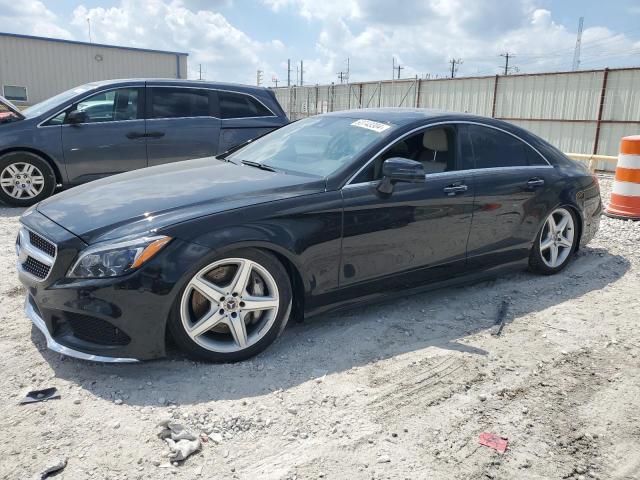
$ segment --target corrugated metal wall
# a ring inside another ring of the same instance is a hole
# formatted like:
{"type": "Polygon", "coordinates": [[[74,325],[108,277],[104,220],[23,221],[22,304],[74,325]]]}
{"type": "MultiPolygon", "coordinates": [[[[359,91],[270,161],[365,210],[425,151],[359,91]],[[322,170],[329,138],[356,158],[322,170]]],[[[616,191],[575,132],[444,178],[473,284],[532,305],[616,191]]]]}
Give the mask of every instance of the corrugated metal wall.
{"type": "Polygon", "coordinates": [[[352,108],[407,107],[433,108],[463,112],[504,119],[519,125],[541,136],[565,152],[607,155],[617,155],[620,138],[625,135],[640,134],[640,68],[469,78],[423,80],[405,79],[405,80],[284,88],[274,89],[279,101],[292,120],[316,114],[352,108]]]}
{"type": "Polygon", "coordinates": [[[121,78],[145,77],[176,78],[179,69],[181,78],[186,78],[187,68],[187,56],[183,55],[90,45],[0,35],[0,87],[6,85],[27,86],[28,104],[33,104],[78,85],[93,81],[121,78]]]}

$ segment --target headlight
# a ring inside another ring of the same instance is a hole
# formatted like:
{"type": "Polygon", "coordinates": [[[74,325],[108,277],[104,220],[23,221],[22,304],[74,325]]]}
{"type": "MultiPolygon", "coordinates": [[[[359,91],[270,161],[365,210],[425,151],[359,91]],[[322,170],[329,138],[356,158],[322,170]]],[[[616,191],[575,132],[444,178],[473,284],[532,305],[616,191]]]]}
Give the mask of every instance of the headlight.
{"type": "Polygon", "coordinates": [[[73,266],[69,270],[66,276],[74,278],[102,278],[122,275],[138,268],[150,259],[157,253],[170,241],[172,237],[162,236],[137,238],[133,240],[91,247],[81,252],[73,266]]]}

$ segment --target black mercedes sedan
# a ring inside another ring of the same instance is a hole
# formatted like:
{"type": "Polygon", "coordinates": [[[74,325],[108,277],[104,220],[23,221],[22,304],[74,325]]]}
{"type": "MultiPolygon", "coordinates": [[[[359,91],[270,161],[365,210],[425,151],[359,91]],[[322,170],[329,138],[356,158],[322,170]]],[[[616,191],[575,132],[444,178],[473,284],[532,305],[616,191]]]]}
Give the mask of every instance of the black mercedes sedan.
{"type": "Polygon", "coordinates": [[[497,275],[508,270],[528,267],[537,274],[555,274],[567,266],[576,250],[594,238],[602,208],[597,179],[543,140],[511,124],[488,118],[429,110],[365,109],[320,115],[295,122],[222,156],[162,165],[106,178],[56,195],[24,213],[16,245],[20,280],[27,286],[26,312],[53,350],[82,359],[117,362],[163,357],[168,334],[189,355],[211,361],[239,361],[261,352],[281,333],[290,318],[299,319],[331,310],[497,275]]]}

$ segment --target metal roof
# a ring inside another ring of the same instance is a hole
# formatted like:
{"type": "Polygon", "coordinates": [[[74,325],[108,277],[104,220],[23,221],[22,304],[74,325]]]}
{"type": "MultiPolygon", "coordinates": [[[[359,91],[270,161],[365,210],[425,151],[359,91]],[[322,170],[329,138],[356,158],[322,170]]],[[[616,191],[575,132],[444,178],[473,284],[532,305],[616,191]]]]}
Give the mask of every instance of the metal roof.
{"type": "Polygon", "coordinates": [[[0,32],[0,37],[8,37],[38,40],[61,43],[76,45],[89,46],[105,48],[110,48],[144,52],[168,54],[184,56],[188,56],[190,54],[183,52],[171,51],[152,49],[131,47],[94,43],[63,39],[20,34],[0,32]]]}

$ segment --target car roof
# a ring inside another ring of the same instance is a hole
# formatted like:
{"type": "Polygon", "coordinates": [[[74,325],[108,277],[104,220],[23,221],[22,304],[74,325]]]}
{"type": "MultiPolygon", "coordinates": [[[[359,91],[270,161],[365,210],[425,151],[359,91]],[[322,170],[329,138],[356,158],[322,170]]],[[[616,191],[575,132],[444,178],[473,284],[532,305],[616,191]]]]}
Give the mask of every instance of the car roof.
{"type": "Polygon", "coordinates": [[[100,87],[107,86],[128,85],[134,83],[143,83],[159,85],[167,84],[166,85],[186,87],[203,87],[219,89],[228,89],[236,91],[266,91],[268,88],[240,84],[221,82],[216,82],[200,80],[174,79],[166,78],[131,78],[129,79],[117,79],[91,82],[86,85],[100,87]]]}
{"type": "Polygon", "coordinates": [[[443,120],[450,121],[462,120],[471,121],[480,121],[483,123],[503,123],[493,119],[465,113],[446,111],[446,110],[423,108],[390,108],[374,108],[356,109],[327,113],[326,116],[336,116],[349,118],[371,120],[386,123],[391,123],[398,126],[404,126],[416,123],[420,123],[426,120],[433,121],[443,120]]]}

